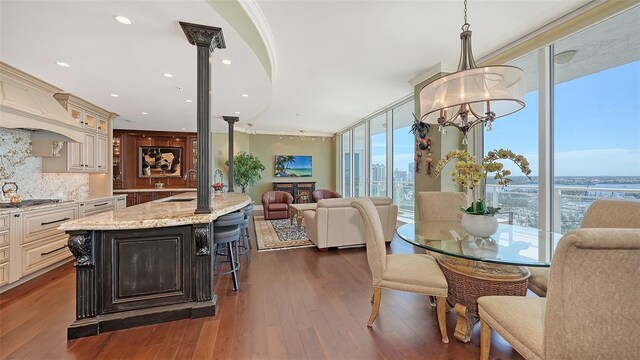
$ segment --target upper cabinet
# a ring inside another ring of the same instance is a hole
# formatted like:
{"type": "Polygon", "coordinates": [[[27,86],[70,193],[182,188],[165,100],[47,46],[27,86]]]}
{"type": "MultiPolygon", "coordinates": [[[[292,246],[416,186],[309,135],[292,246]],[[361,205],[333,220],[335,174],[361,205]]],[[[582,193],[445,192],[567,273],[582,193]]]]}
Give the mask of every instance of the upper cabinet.
{"type": "Polygon", "coordinates": [[[83,142],[66,142],[56,151],[56,143],[34,141],[33,148],[34,154],[43,156],[43,172],[73,172],[108,173],[110,169],[110,162],[112,130],[112,123],[117,114],[110,112],[68,93],[58,93],[53,96],[68,112],[78,125],[82,127],[85,132],[83,142]]]}

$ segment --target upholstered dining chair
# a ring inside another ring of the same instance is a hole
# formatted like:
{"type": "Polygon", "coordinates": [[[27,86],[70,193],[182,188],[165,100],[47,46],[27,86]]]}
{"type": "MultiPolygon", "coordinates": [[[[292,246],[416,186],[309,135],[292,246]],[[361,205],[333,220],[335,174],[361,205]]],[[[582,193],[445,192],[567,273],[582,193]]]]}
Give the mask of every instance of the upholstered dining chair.
{"type": "Polygon", "coordinates": [[[367,259],[372,274],[373,286],[372,310],[367,325],[371,327],[377,316],[380,306],[382,288],[412,292],[437,297],[437,316],[442,342],[449,343],[446,328],[446,299],[448,291],[448,286],[444,276],[435,260],[431,256],[424,254],[397,254],[387,255],[386,250],[383,230],[377,210],[371,200],[367,198],[360,198],[353,201],[351,205],[358,210],[362,218],[366,244],[367,259]]]}
{"type": "Polygon", "coordinates": [[[491,331],[495,330],[519,353],[526,359],[637,359],[640,349],[637,339],[640,335],[640,313],[637,308],[640,291],[640,229],[602,228],[585,228],[566,233],[559,243],[551,266],[547,298],[504,296],[487,296],[478,299],[481,328],[481,360],[489,359],[491,331]]]}
{"type": "Polygon", "coordinates": [[[293,201],[293,196],[287,192],[281,191],[269,191],[262,195],[262,200],[264,216],[264,220],[281,219],[285,219],[289,217],[289,206],[293,201]]]}
{"type": "Polygon", "coordinates": [[[312,197],[315,203],[322,199],[338,198],[342,198],[342,195],[341,195],[335,191],[328,189],[320,189],[312,192],[312,197]]]}
{"type": "Polygon", "coordinates": [[[443,192],[430,191],[426,192],[418,192],[419,199],[420,217],[420,221],[461,221],[463,212],[459,211],[461,207],[464,208],[468,207],[468,202],[466,194],[461,192],[443,192]]]}
{"type": "MultiPolygon", "coordinates": [[[[450,192],[429,191],[418,193],[419,200],[420,218],[421,221],[461,221],[463,212],[459,209],[468,207],[468,200],[466,194],[461,192],[450,192]]],[[[437,256],[437,254],[425,249],[425,253],[431,256],[437,256]]],[[[430,296],[431,305],[436,306],[436,300],[430,296]]]]}
{"type": "MultiPolygon", "coordinates": [[[[581,228],[633,228],[640,229],[640,201],[620,200],[597,200],[588,208],[584,216],[581,224],[581,228]]],[[[546,296],[549,274],[549,268],[530,267],[531,276],[528,283],[528,288],[537,295],[542,297],[546,296]]]]}

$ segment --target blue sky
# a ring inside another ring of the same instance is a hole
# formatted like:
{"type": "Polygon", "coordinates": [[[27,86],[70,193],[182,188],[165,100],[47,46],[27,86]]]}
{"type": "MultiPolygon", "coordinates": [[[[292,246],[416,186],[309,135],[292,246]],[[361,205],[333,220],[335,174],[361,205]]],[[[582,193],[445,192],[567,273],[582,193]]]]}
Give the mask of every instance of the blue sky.
{"type": "MultiPolygon", "coordinates": [[[[620,66],[555,85],[554,141],[555,163],[555,176],[640,176],[640,60],[620,66]]],[[[537,146],[538,138],[538,92],[526,93],[526,108],[517,113],[496,120],[492,131],[485,134],[485,149],[508,148],[527,157],[532,165],[533,176],[538,174],[537,146]]],[[[556,72],[563,70],[556,66],[556,72]]]]}

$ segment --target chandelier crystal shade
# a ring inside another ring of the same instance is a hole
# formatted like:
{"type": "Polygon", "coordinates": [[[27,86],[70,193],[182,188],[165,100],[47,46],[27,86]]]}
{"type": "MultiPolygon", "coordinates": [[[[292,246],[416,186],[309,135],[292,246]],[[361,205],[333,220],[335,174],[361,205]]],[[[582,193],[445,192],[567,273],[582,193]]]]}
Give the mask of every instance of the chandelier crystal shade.
{"type": "Polygon", "coordinates": [[[441,132],[448,126],[453,126],[463,133],[463,144],[467,144],[467,132],[476,125],[483,124],[489,131],[494,120],[521,110],[525,106],[524,97],[524,74],[522,70],[514,66],[502,65],[476,67],[472,52],[470,26],[466,21],[466,0],[465,3],[465,23],[462,27],[461,40],[461,55],[457,71],[434,81],[420,91],[421,122],[438,124],[441,132]]]}

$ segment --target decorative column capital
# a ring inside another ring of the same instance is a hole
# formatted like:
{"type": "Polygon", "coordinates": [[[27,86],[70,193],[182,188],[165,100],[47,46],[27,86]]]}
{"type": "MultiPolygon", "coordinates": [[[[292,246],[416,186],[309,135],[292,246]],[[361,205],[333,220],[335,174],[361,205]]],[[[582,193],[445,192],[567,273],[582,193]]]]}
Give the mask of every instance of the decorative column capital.
{"type": "Polygon", "coordinates": [[[92,241],[90,232],[80,231],[69,231],[68,247],[71,252],[74,256],[76,260],[74,267],[86,267],[94,265],[94,259],[92,241]]]}
{"type": "Polygon", "coordinates": [[[210,239],[209,224],[194,224],[193,229],[194,229],[194,233],[196,248],[196,256],[206,256],[210,255],[210,239]]]}
{"type": "Polygon", "coordinates": [[[179,22],[190,44],[203,47],[209,47],[210,52],[212,52],[217,48],[222,49],[226,48],[223,33],[221,28],[183,22],[179,22]]]}
{"type": "Polygon", "coordinates": [[[239,122],[239,117],[233,116],[223,116],[223,120],[230,124],[228,125],[233,125],[234,123],[239,122]]]}

